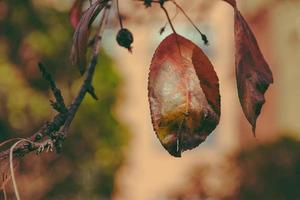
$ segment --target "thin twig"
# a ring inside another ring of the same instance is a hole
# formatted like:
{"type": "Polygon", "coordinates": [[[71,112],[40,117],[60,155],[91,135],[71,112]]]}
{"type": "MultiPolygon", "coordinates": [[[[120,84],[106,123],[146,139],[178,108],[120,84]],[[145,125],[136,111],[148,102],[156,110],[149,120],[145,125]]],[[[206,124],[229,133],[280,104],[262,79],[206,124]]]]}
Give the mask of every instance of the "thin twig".
{"type": "Polygon", "coordinates": [[[71,114],[68,116],[63,127],[61,132],[63,132],[65,137],[66,136],[70,125],[82,101],[85,95],[89,91],[92,86],[92,82],[93,76],[97,62],[97,58],[99,53],[99,44],[102,38],[102,33],[106,24],[107,16],[108,14],[107,7],[104,11],[103,16],[96,34],[94,43],[93,48],[93,55],[91,61],[87,70],[87,73],[86,78],[77,96],[74,100],[69,109],[71,114]]]}
{"type": "Polygon", "coordinates": [[[9,139],[1,143],[0,142],[0,147],[4,146],[11,142],[15,140],[20,140],[24,138],[12,138],[10,139],[9,139]]]}
{"type": "Polygon", "coordinates": [[[52,107],[59,112],[66,113],[68,111],[65,105],[64,100],[62,96],[61,92],[57,87],[55,82],[50,73],[48,73],[45,67],[42,63],[38,63],[38,65],[44,79],[48,81],[51,88],[53,94],[56,100],[56,102],[51,102],[52,107]]]}
{"type": "Polygon", "coordinates": [[[14,148],[19,144],[23,142],[27,142],[31,143],[32,142],[25,139],[24,139],[17,141],[10,149],[9,161],[10,165],[10,171],[13,184],[14,191],[16,196],[16,199],[19,200],[21,199],[19,193],[15,177],[13,163],[13,156],[14,148]]]}
{"type": "MultiPolygon", "coordinates": [[[[168,20],[160,30],[160,34],[162,34],[164,31],[166,27],[169,23],[169,22],[168,20]]],[[[178,9],[176,9],[176,13],[174,15],[171,19],[172,20],[174,20],[177,16],[179,12],[178,13],[178,9]]]]}
{"type": "Polygon", "coordinates": [[[178,35],[173,25],[170,17],[167,10],[164,6],[165,5],[160,4],[160,6],[166,15],[167,18],[169,23],[172,30],[175,35],[175,38],[176,42],[179,52],[180,55],[182,55],[179,41],[177,35],[178,37],[178,35]]]}
{"type": "Polygon", "coordinates": [[[194,23],[192,20],[183,9],[180,5],[179,6],[175,0],[171,0],[171,1],[183,14],[188,20],[197,31],[200,34],[205,45],[208,45],[208,40],[205,34],[203,34],[200,30],[194,23]]]}
{"type": "Polygon", "coordinates": [[[164,12],[165,13],[169,23],[173,32],[177,35],[177,33],[173,25],[170,17],[167,10],[166,9],[162,4],[161,7],[164,12]]]}
{"type": "Polygon", "coordinates": [[[117,10],[117,12],[118,16],[121,29],[123,29],[123,25],[122,18],[120,12],[119,4],[119,0],[116,0],[117,10]]]}

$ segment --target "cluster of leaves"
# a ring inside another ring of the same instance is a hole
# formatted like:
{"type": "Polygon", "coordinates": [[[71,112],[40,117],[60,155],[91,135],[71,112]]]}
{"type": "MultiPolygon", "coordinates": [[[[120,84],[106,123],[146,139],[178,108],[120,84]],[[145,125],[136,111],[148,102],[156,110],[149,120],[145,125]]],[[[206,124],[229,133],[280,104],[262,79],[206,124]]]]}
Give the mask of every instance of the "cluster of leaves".
{"type": "MultiPolygon", "coordinates": [[[[209,134],[215,129],[219,122],[220,116],[220,99],[218,78],[211,63],[202,50],[190,41],[177,34],[166,9],[163,5],[167,2],[172,2],[187,18],[197,30],[200,34],[205,44],[208,44],[207,37],[199,30],[181,7],[173,0],[161,0],[157,1],[151,0],[144,0],[143,2],[146,7],[150,7],[154,3],[159,4],[167,17],[173,33],[161,42],[154,55],[151,64],[149,76],[149,100],[152,120],[155,131],[161,143],[171,155],[180,157],[183,151],[194,148],[204,141],[209,134]]],[[[250,28],[238,9],[235,0],[225,0],[233,7],[235,15],[236,74],[238,94],[242,108],[246,117],[252,126],[253,133],[255,134],[256,121],[261,111],[262,106],[265,101],[264,95],[268,87],[273,81],[272,73],[259,48],[255,37],[250,28]]],[[[71,56],[73,63],[79,66],[80,72],[84,73],[87,46],[89,35],[89,29],[91,24],[99,13],[107,4],[108,0],[97,0],[80,16],[78,10],[82,9],[83,0],[76,0],[71,12],[71,22],[76,28],[74,36],[72,52],[71,56]]],[[[121,28],[118,33],[116,39],[119,45],[126,48],[131,51],[131,45],[133,41],[133,35],[128,29],[124,28],[120,14],[118,14],[121,28]]],[[[119,5],[117,0],[118,13],[119,5]]]]}
{"type": "MultiPolygon", "coordinates": [[[[219,122],[220,114],[220,100],[218,79],[212,65],[201,49],[191,42],[177,34],[173,28],[174,33],[166,38],[157,49],[153,57],[150,69],[149,80],[149,99],[153,125],[159,139],[162,144],[171,155],[176,156],[181,156],[181,152],[195,147],[202,143],[206,138],[215,128],[219,122]]],[[[264,94],[269,86],[273,81],[271,70],[263,57],[253,33],[237,8],[235,0],[225,1],[234,7],[235,16],[235,39],[236,51],[235,55],[236,59],[236,74],[238,93],[241,105],[245,115],[252,126],[253,132],[255,134],[256,121],[258,116],[265,101],[264,94]]]]}
{"type": "MultiPolygon", "coordinates": [[[[213,131],[219,122],[220,112],[220,99],[218,83],[218,79],[211,64],[200,48],[180,36],[174,30],[174,34],[166,38],[157,49],[152,61],[149,77],[149,99],[153,125],[159,139],[162,144],[172,156],[181,156],[181,151],[194,148],[204,141],[207,136],[213,131]]],[[[268,87],[273,81],[272,73],[259,48],[255,37],[247,23],[242,16],[236,6],[236,1],[226,1],[233,6],[235,14],[236,74],[238,93],[241,105],[245,115],[252,126],[253,132],[255,135],[256,120],[260,113],[262,106],[265,102],[264,95],[268,87]]]]}

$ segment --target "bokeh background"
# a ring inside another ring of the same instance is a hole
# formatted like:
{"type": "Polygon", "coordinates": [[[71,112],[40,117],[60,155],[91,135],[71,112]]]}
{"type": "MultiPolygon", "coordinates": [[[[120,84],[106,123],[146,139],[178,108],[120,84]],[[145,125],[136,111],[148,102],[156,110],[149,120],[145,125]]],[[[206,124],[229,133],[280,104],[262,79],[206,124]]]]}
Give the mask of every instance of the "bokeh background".
{"type": "MultiPolygon", "coordinates": [[[[292,200],[300,197],[300,136],[299,107],[300,97],[299,83],[300,73],[300,4],[299,0],[250,0],[238,1],[238,6],[253,30],[263,53],[273,72],[275,81],[266,94],[267,101],[258,120],[256,138],[252,137],[251,128],[243,115],[237,96],[234,66],[233,11],[229,4],[216,0],[178,0],[178,2],[207,36],[210,42],[210,46],[204,46],[199,35],[183,16],[179,13],[173,21],[177,32],[193,41],[202,48],[211,60],[220,79],[220,89],[222,100],[222,114],[219,126],[209,137],[207,141],[194,150],[185,152],[182,158],[173,158],[161,146],[152,129],[147,96],[147,77],[152,56],[157,46],[171,31],[169,25],[161,36],[158,31],[166,24],[166,17],[156,4],[146,10],[140,1],[120,0],[120,7],[124,20],[124,25],[134,33],[135,42],[132,55],[116,45],[115,37],[119,28],[114,8],[109,19],[109,25],[104,34],[103,47],[94,80],[94,85],[100,100],[95,101],[87,95],[73,123],[69,138],[64,142],[63,154],[28,155],[20,160],[17,170],[17,181],[22,199],[61,199],[170,200],[235,199],[292,200]]],[[[0,141],[15,137],[25,137],[30,135],[55,114],[48,102],[52,97],[47,84],[41,77],[37,67],[39,61],[43,62],[54,76],[68,104],[76,93],[82,80],[76,68],[70,65],[69,56],[73,31],[68,20],[72,0],[0,0],[0,141]]],[[[5,188],[9,199],[15,199],[10,181],[5,188]]],[[[7,167],[6,163],[0,163],[1,176],[5,176],[7,167]]],[[[178,12],[174,6],[167,4],[171,17],[178,12]]]]}

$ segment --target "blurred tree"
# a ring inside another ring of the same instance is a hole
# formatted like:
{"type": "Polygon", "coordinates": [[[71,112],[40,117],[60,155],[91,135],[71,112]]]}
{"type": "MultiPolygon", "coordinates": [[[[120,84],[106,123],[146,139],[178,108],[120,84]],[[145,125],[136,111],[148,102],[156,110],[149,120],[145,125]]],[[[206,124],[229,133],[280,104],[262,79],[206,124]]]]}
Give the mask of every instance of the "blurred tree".
{"type": "Polygon", "coordinates": [[[271,144],[260,145],[253,149],[241,151],[235,158],[235,163],[239,170],[239,185],[237,191],[231,198],[232,199],[253,200],[251,199],[280,200],[288,200],[299,199],[300,193],[299,187],[300,183],[300,142],[290,138],[283,138],[276,142],[271,144]]]}
{"type": "MultiPolygon", "coordinates": [[[[66,101],[70,101],[80,86],[81,81],[70,81],[79,76],[78,71],[68,67],[71,41],[73,31],[69,23],[67,10],[59,10],[50,3],[39,4],[35,1],[27,0],[12,0],[8,1],[0,1],[0,104],[0,141],[15,137],[26,137],[39,128],[45,121],[49,120],[49,113],[52,109],[48,102],[49,88],[47,82],[43,80],[37,67],[38,61],[43,61],[61,88],[66,101]]],[[[36,158],[31,154],[20,162],[21,173],[18,177],[18,183],[23,199],[109,199],[115,187],[114,178],[116,172],[124,161],[126,148],[129,138],[129,134],[125,127],[118,120],[113,111],[118,95],[121,78],[118,72],[114,69],[113,62],[105,53],[101,53],[99,66],[96,70],[93,84],[99,97],[98,102],[87,95],[72,125],[72,136],[64,143],[63,156],[48,155],[36,158]]]]}
{"type": "Polygon", "coordinates": [[[263,144],[250,149],[241,150],[234,156],[228,159],[226,163],[219,168],[223,172],[215,174],[211,166],[199,166],[196,170],[192,172],[191,177],[185,186],[172,194],[169,199],[175,200],[199,200],[206,199],[243,200],[263,199],[264,200],[294,200],[299,199],[300,193],[299,187],[300,183],[300,141],[290,138],[282,138],[279,140],[269,144],[263,144]],[[217,179],[221,184],[221,188],[212,188],[208,180],[210,179],[217,179]],[[225,190],[225,192],[220,192],[220,190],[225,190]]]}

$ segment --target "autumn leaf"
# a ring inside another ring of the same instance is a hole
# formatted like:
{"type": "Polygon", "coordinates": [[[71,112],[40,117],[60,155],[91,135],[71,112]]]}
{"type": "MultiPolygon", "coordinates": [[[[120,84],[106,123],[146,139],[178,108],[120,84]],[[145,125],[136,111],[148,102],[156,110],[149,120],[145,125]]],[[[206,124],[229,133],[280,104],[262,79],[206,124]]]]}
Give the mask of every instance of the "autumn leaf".
{"type": "Polygon", "coordinates": [[[80,19],[82,12],[82,8],[84,0],[75,0],[70,11],[70,15],[69,19],[71,24],[74,29],[76,28],[80,20],[80,19]]]}
{"type": "Polygon", "coordinates": [[[148,87],[151,115],[153,126],[159,140],[166,150],[173,156],[180,157],[183,151],[194,148],[204,141],[209,134],[213,131],[219,122],[220,114],[220,99],[218,78],[210,61],[198,46],[178,34],[173,33],[162,41],[155,53],[152,60],[150,68],[148,87]]]}
{"type": "Polygon", "coordinates": [[[93,3],[83,14],[78,24],[74,33],[73,39],[73,43],[71,53],[71,61],[73,65],[77,65],[79,68],[81,74],[85,73],[86,63],[86,59],[87,45],[90,32],[90,27],[92,23],[101,10],[106,6],[107,0],[98,0],[93,3]]]}
{"type": "Polygon", "coordinates": [[[252,126],[253,132],[255,135],[256,121],[261,111],[262,106],[265,102],[265,98],[264,95],[269,86],[273,81],[272,73],[259,48],[256,40],[254,35],[246,22],[240,13],[236,8],[235,11],[235,29],[236,51],[236,73],[238,92],[239,97],[242,107],[244,113],[247,119],[252,126]]]}
{"type": "Polygon", "coordinates": [[[252,130],[255,136],[256,122],[258,117],[261,111],[262,107],[265,102],[265,98],[264,95],[270,84],[273,83],[273,78],[272,73],[261,52],[255,37],[249,26],[237,8],[235,0],[223,0],[230,4],[234,7],[235,27],[234,29],[235,33],[235,41],[236,51],[235,56],[236,74],[238,93],[239,99],[244,113],[247,119],[252,126],[252,130]]]}

